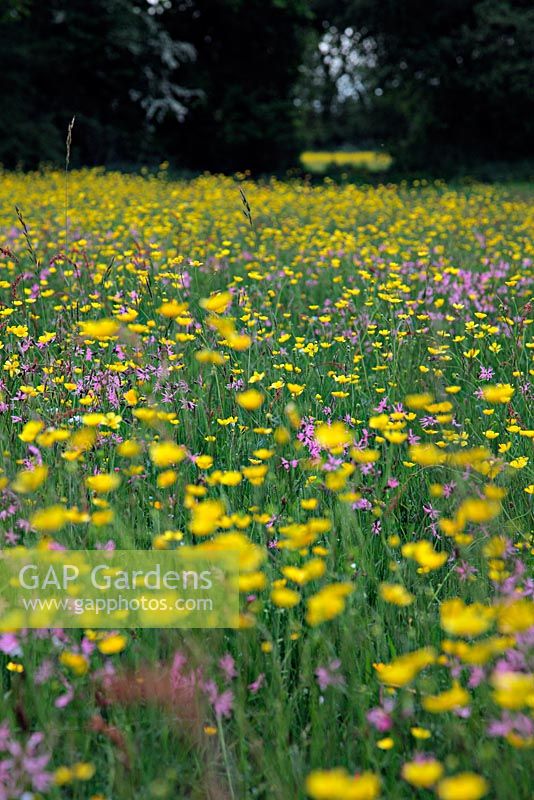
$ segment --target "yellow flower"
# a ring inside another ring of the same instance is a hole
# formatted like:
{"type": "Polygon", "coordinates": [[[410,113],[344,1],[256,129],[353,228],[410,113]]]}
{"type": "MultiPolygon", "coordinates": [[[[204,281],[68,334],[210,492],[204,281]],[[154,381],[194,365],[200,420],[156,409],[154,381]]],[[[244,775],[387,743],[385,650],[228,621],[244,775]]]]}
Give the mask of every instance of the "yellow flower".
{"type": "Polygon", "coordinates": [[[68,430],[62,429],[48,429],[38,435],[36,441],[39,446],[47,448],[52,447],[56,442],[65,441],[69,438],[70,434],[68,430]]]}
{"type": "Polygon", "coordinates": [[[389,750],[393,748],[395,743],[393,737],[385,737],[381,739],[376,742],[378,748],[385,751],[389,750]]]}
{"type": "Polygon", "coordinates": [[[220,292],[213,294],[208,298],[200,299],[200,306],[207,311],[219,314],[224,313],[230,306],[232,302],[232,296],[230,292],[226,291],[227,292],[220,292]]]}
{"type": "Polygon", "coordinates": [[[408,434],[397,430],[391,431],[384,431],[384,438],[392,444],[402,444],[407,438],[408,434]]]}
{"type": "Polygon", "coordinates": [[[352,448],[350,452],[351,458],[358,463],[364,464],[376,462],[380,456],[380,452],[375,449],[366,449],[360,450],[356,448],[352,448]]]}
{"type": "Polygon", "coordinates": [[[484,488],[484,493],[486,497],[492,500],[499,500],[499,501],[505,497],[508,491],[502,487],[499,487],[493,484],[487,484],[484,488]]]}
{"type": "Polygon", "coordinates": [[[188,308],[188,303],[179,303],[175,300],[170,300],[172,301],[164,302],[156,311],[163,316],[170,319],[174,319],[186,313],[188,308]]]}
{"type": "Polygon", "coordinates": [[[410,731],[413,737],[417,739],[425,740],[431,737],[430,731],[424,728],[420,727],[411,727],[410,731]]]}
{"type": "Polygon", "coordinates": [[[29,443],[33,442],[38,434],[42,431],[44,427],[44,422],[37,420],[31,420],[25,424],[22,431],[19,435],[19,439],[25,443],[29,443]]]}
{"type": "Polygon", "coordinates": [[[369,427],[373,428],[377,430],[385,430],[390,424],[390,420],[388,414],[380,414],[369,417],[369,427]]]}
{"type": "Polygon", "coordinates": [[[28,335],[28,327],[24,325],[20,325],[16,326],[7,326],[7,332],[12,334],[19,338],[26,338],[28,335]]]}
{"type": "Polygon", "coordinates": [[[73,775],[72,771],[69,767],[65,766],[60,766],[55,770],[54,775],[54,783],[58,786],[64,786],[70,783],[73,779],[73,775]]]}
{"type": "Polygon", "coordinates": [[[497,500],[486,500],[475,498],[466,498],[460,505],[457,511],[457,521],[462,528],[469,522],[476,524],[484,524],[500,514],[501,506],[497,500]]]}
{"type": "Polygon", "coordinates": [[[238,417],[236,416],[231,416],[227,418],[217,418],[217,420],[218,424],[224,427],[226,427],[230,425],[235,425],[236,421],[237,423],[238,417]]]}
{"type": "Polygon", "coordinates": [[[306,781],[306,792],[314,800],[374,800],[380,795],[380,780],[374,773],[366,772],[357,776],[350,776],[344,768],[336,768],[329,770],[318,770],[309,774],[306,781]]]}
{"type": "Polygon", "coordinates": [[[218,480],[221,485],[226,486],[235,486],[239,484],[242,480],[242,476],[240,472],[236,470],[230,470],[221,472],[218,480]]]}
{"type": "Polygon", "coordinates": [[[164,441],[162,442],[152,443],[149,448],[149,452],[150,458],[153,464],[158,467],[168,467],[179,463],[184,460],[186,456],[186,452],[184,447],[172,441],[164,441]]]}
{"type": "Polygon", "coordinates": [[[397,658],[393,661],[387,664],[375,664],[374,667],[378,674],[379,680],[384,684],[395,687],[402,687],[413,681],[423,669],[436,661],[436,655],[433,648],[424,648],[413,652],[402,655],[397,658]]]}
{"type": "Polygon", "coordinates": [[[44,465],[40,465],[31,470],[23,470],[18,473],[12,484],[12,489],[19,494],[28,494],[35,491],[44,483],[48,476],[48,468],[44,465]]]}
{"type": "Polygon", "coordinates": [[[464,772],[448,778],[443,779],[438,785],[437,789],[438,797],[442,800],[480,800],[488,791],[489,787],[487,782],[483,777],[471,772],[464,772]]]}
{"type": "Polygon", "coordinates": [[[213,329],[218,331],[219,334],[226,339],[231,336],[235,335],[235,321],[231,318],[226,318],[215,315],[209,317],[206,321],[207,325],[213,329]]]}
{"type": "Polygon", "coordinates": [[[254,486],[258,486],[262,484],[268,471],[268,466],[263,464],[243,467],[242,472],[243,476],[254,486]]]}
{"type": "Polygon", "coordinates": [[[173,485],[176,481],[178,477],[178,473],[176,471],[169,469],[170,470],[165,470],[158,475],[157,480],[157,484],[158,488],[164,489],[169,487],[173,485]]]}
{"type": "Polygon", "coordinates": [[[274,437],[276,444],[282,446],[289,443],[291,436],[289,431],[284,427],[277,427],[274,433],[274,437]]]}
{"type": "Polygon", "coordinates": [[[38,511],[34,513],[30,520],[31,525],[37,530],[44,533],[51,533],[61,529],[66,523],[68,518],[67,509],[63,506],[58,504],[38,511]]]}
{"type": "Polygon", "coordinates": [[[475,637],[480,635],[488,630],[494,620],[495,614],[494,610],[479,603],[474,603],[470,605],[464,604],[463,600],[459,598],[453,598],[442,603],[440,609],[441,627],[450,635],[465,637],[475,637]]]}
{"type": "Polygon", "coordinates": [[[224,356],[220,353],[206,349],[202,349],[195,354],[196,360],[200,363],[204,363],[216,365],[220,365],[224,364],[225,360],[224,356]]]}
{"type": "Polygon", "coordinates": [[[264,573],[260,571],[258,571],[245,574],[241,574],[239,577],[239,592],[250,592],[263,590],[267,584],[267,579],[264,573]]]}
{"type": "Polygon", "coordinates": [[[196,466],[200,469],[209,469],[213,464],[213,457],[209,455],[200,455],[196,457],[195,462],[196,466]]]}
{"type": "Polygon", "coordinates": [[[496,703],[504,708],[512,710],[518,710],[526,706],[534,708],[534,674],[528,674],[516,672],[495,672],[491,678],[491,682],[494,687],[493,698],[496,703]]]}
{"type": "Polygon", "coordinates": [[[139,401],[139,397],[137,392],[135,389],[131,389],[124,394],[124,398],[127,404],[131,406],[136,406],[139,401]]]}
{"type": "Polygon", "coordinates": [[[292,608],[300,602],[301,596],[297,591],[284,587],[274,589],[271,593],[271,599],[274,605],[280,608],[292,608]]]}
{"type": "Polygon", "coordinates": [[[103,509],[105,510],[95,511],[91,516],[91,523],[97,527],[102,527],[112,522],[114,517],[114,513],[112,509],[103,509]]]}
{"type": "Polygon", "coordinates": [[[382,599],[389,603],[402,607],[410,605],[414,599],[413,595],[408,592],[405,587],[399,584],[394,584],[382,583],[379,587],[379,592],[382,599]]]}
{"type": "Polygon", "coordinates": [[[492,385],[483,387],[482,392],[484,399],[488,402],[494,404],[500,403],[505,404],[509,403],[515,391],[515,389],[509,384],[499,384],[497,385],[492,385]]]}
{"type": "Polygon", "coordinates": [[[120,323],[118,321],[111,319],[103,319],[96,321],[87,321],[79,323],[81,335],[84,339],[88,339],[105,340],[116,335],[120,327],[120,323]]]}
{"type": "Polygon", "coordinates": [[[440,713],[454,710],[468,705],[470,698],[468,692],[456,682],[454,682],[452,688],[437,695],[430,695],[422,698],[422,702],[423,708],[431,713],[440,713]]]}
{"type": "Polygon", "coordinates": [[[106,415],[101,413],[93,412],[82,416],[82,423],[88,427],[96,427],[100,425],[105,424],[106,420],[106,415]]]}
{"type": "Polygon", "coordinates": [[[303,498],[300,503],[303,510],[315,510],[318,505],[318,498],[303,498]]]}
{"type": "Polygon", "coordinates": [[[189,527],[193,534],[199,536],[206,536],[211,534],[219,527],[221,518],[225,512],[224,504],[218,500],[209,499],[196,503],[191,509],[191,520],[189,527]]]}
{"type": "Polygon", "coordinates": [[[406,762],[402,768],[402,777],[412,785],[418,788],[431,788],[441,777],[444,771],[441,763],[435,759],[431,758],[419,761],[406,762]]]}
{"type": "Polygon", "coordinates": [[[520,456],[509,463],[509,466],[515,469],[523,469],[527,465],[529,461],[529,457],[524,456],[520,456]]]}
{"type": "Polygon", "coordinates": [[[507,604],[502,604],[498,610],[498,627],[500,632],[506,634],[511,634],[521,632],[526,630],[534,625],[534,601],[524,598],[507,604]]]}
{"type": "Polygon", "coordinates": [[[95,768],[93,764],[86,762],[76,762],[72,767],[72,771],[74,778],[78,780],[85,781],[90,780],[94,776],[95,772],[95,768]]]}
{"type": "Polygon", "coordinates": [[[403,556],[415,560],[424,571],[431,571],[440,568],[448,560],[448,554],[445,552],[436,552],[430,542],[426,540],[408,543],[403,546],[401,550],[403,556]]]}
{"type": "Polygon", "coordinates": [[[232,349],[236,351],[241,352],[248,349],[252,345],[252,340],[250,336],[243,334],[231,333],[226,340],[227,345],[232,349]]]}
{"type": "Polygon", "coordinates": [[[118,445],[117,449],[117,453],[121,456],[125,458],[134,458],[139,455],[141,451],[141,446],[136,440],[130,439],[129,440],[125,440],[118,445]]]}
{"type": "Polygon", "coordinates": [[[513,637],[499,636],[494,636],[482,640],[476,643],[470,645],[464,642],[443,642],[442,647],[444,651],[455,655],[465,663],[471,665],[482,665],[495,655],[503,652],[513,645],[514,641],[513,637]]]}
{"type": "Polygon", "coordinates": [[[420,394],[410,394],[405,397],[405,405],[409,408],[416,410],[420,410],[424,409],[434,401],[434,396],[429,393],[422,393],[420,394]]]}
{"type": "Polygon", "coordinates": [[[315,430],[315,439],[321,446],[327,449],[334,449],[341,448],[353,442],[353,437],[349,430],[343,422],[335,422],[330,425],[326,424],[319,424],[315,430]]]}
{"type": "Polygon", "coordinates": [[[300,384],[287,382],[287,387],[292,396],[296,397],[300,396],[306,387],[300,384]]]}
{"type": "Polygon", "coordinates": [[[300,585],[304,585],[309,582],[323,576],[326,570],[326,564],[321,558],[314,558],[305,563],[302,568],[291,566],[289,566],[282,568],[283,575],[288,579],[300,585]]]}
{"type": "Polygon", "coordinates": [[[89,666],[88,662],[85,656],[81,654],[68,651],[65,651],[59,655],[59,659],[61,663],[72,671],[74,675],[81,676],[85,675],[88,670],[89,666]]]}
{"type": "Polygon", "coordinates": [[[119,634],[113,634],[101,640],[97,643],[97,647],[100,652],[105,655],[111,655],[120,653],[126,648],[127,642],[126,636],[119,634]]]}
{"type": "Polygon", "coordinates": [[[437,466],[445,463],[447,457],[445,452],[441,449],[430,443],[412,445],[409,449],[409,456],[410,460],[422,466],[437,466]]]}
{"type": "Polygon", "coordinates": [[[254,389],[249,389],[236,395],[236,403],[244,409],[250,411],[257,410],[264,403],[264,395],[260,392],[254,389]]]}
{"type": "Polygon", "coordinates": [[[257,458],[261,460],[267,460],[271,458],[274,454],[274,450],[269,450],[266,448],[259,448],[252,453],[257,458]]]}
{"type": "Polygon", "coordinates": [[[251,542],[244,534],[237,532],[229,532],[231,533],[220,534],[212,540],[204,542],[196,546],[196,552],[199,554],[206,553],[210,554],[223,552],[235,552],[238,556],[240,577],[243,572],[252,572],[258,569],[265,559],[266,555],[265,549],[251,542]]]}
{"type": "Polygon", "coordinates": [[[327,621],[331,620],[344,611],[346,602],[346,597],[353,592],[352,584],[344,582],[331,584],[323,588],[308,599],[306,619],[309,625],[315,626],[327,621]]]}
{"type": "Polygon", "coordinates": [[[121,481],[120,476],[114,473],[100,473],[98,474],[87,477],[85,481],[87,487],[99,494],[105,494],[115,490],[119,486],[121,481]]]}

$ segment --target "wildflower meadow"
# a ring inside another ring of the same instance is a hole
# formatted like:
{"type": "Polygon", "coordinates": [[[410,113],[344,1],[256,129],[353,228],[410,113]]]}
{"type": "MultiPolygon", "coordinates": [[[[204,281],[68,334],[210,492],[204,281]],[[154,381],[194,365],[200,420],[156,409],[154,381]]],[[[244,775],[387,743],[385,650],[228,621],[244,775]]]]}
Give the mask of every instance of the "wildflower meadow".
{"type": "Polygon", "coordinates": [[[192,547],[205,554],[238,553],[240,606],[232,628],[20,628],[0,603],[0,799],[168,800],[430,800],[528,800],[532,795],[534,728],[534,453],[533,197],[527,184],[410,182],[373,187],[303,179],[253,181],[247,174],[174,180],[164,165],[158,171],[124,174],[99,169],[0,173],[0,529],[2,550],[177,550],[192,547]]]}

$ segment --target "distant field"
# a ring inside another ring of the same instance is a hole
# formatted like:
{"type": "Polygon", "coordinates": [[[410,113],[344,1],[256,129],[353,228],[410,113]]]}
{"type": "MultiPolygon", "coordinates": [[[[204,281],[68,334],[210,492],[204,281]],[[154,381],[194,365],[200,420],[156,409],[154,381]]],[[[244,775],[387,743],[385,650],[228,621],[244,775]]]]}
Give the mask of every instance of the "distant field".
{"type": "Polygon", "coordinates": [[[372,151],[356,151],[352,152],[340,151],[335,152],[313,151],[306,151],[301,154],[301,162],[305,169],[317,173],[322,173],[332,166],[366,170],[372,172],[379,172],[387,170],[394,161],[389,154],[372,151]]]}
{"type": "MultiPolygon", "coordinates": [[[[443,183],[370,187],[303,181],[243,181],[206,175],[191,181],[86,170],[64,173],[0,174],[0,532],[2,548],[175,550],[189,544],[203,553],[236,552],[240,562],[238,629],[199,631],[129,629],[111,630],[21,629],[1,612],[0,798],[96,800],[375,800],[478,800],[530,800],[534,701],[533,505],[534,261],[532,192],[498,185],[451,188],[443,183]]],[[[328,162],[385,165],[389,156],[369,153],[304,154],[306,168],[328,162]]]]}

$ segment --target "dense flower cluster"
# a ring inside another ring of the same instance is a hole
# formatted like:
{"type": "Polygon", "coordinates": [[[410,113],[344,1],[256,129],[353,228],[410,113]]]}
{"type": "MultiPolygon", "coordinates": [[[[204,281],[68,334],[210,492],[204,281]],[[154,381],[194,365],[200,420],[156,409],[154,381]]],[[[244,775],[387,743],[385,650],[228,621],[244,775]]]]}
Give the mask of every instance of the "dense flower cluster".
{"type": "Polygon", "coordinates": [[[412,797],[428,790],[443,800],[529,797],[528,750],[534,746],[533,407],[534,346],[532,205],[523,191],[477,185],[454,190],[440,183],[366,188],[205,176],[175,183],[164,175],[123,175],[92,171],[2,176],[0,188],[0,522],[2,547],[170,549],[191,545],[209,553],[239,552],[241,611],[233,632],[19,631],[3,621],[0,644],[9,696],[1,733],[0,798],[89,780],[95,797],[210,795],[213,768],[221,796],[333,800],[412,797]],[[190,730],[188,748],[214,747],[204,778],[186,749],[178,767],[173,739],[190,730]],[[176,692],[193,692],[201,704],[177,733],[176,692]],[[12,733],[23,718],[33,732],[24,745],[12,733]],[[152,665],[138,680],[120,679],[144,662],[152,665]],[[63,752],[58,736],[74,727],[79,731],[63,752]],[[149,699],[172,711],[155,715],[149,699]],[[158,758],[146,755],[158,740],[158,758]],[[26,672],[36,686],[28,695],[26,672]]]}

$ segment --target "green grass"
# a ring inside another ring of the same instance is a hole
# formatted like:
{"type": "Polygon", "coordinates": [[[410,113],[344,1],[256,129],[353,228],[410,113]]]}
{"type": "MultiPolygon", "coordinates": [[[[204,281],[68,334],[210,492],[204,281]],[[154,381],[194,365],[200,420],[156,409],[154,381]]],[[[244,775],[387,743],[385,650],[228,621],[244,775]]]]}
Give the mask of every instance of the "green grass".
{"type": "MultiPolygon", "coordinates": [[[[182,531],[184,543],[198,543],[189,530],[192,484],[223,502],[227,513],[249,517],[219,520],[217,535],[237,528],[262,551],[265,588],[242,593],[248,629],[215,631],[131,630],[124,650],[108,657],[99,652],[87,631],[19,633],[19,649],[0,656],[3,686],[0,719],[7,718],[17,741],[42,730],[51,770],[83,761],[95,766],[93,778],[47,789],[49,798],[250,798],[282,800],[306,798],[305,779],[312,770],[344,766],[351,774],[369,770],[381,776],[383,798],[403,800],[436,796],[401,779],[401,767],[417,753],[434,754],[449,775],[469,769],[487,778],[491,799],[530,798],[532,752],[520,741],[489,735],[488,724],[504,713],[492,694],[491,676],[498,660],[523,673],[532,672],[532,650],[518,632],[503,654],[488,659],[478,685],[469,687],[469,716],[424,711],[422,698],[449,688],[454,676],[466,687],[472,670],[440,649],[449,636],[440,625],[440,604],[453,597],[490,606],[517,601],[532,574],[532,436],[532,286],[532,193],[529,187],[429,184],[371,187],[243,182],[211,175],[185,182],[82,170],[69,176],[68,241],[65,232],[65,175],[3,175],[0,191],[1,438],[2,508],[16,507],[0,519],[4,547],[12,546],[12,531],[26,548],[53,541],[71,549],[93,548],[110,540],[120,549],[145,549],[160,544],[165,531],[182,531]],[[189,666],[234,694],[232,714],[218,719],[204,692],[198,691],[198,721],[189,729],[180,701],[155,702],[158,670],[163,682],[177,650],[186,654],[189,666]],[[452,410],[405,409],[400,429],[453,454],[484,446],[487,455],[467,459],[472,468],[414,463],[409,442],[388,442],[395,416],[381,429],[369,425],[384,397],[388,416],[412,394],[426,391],[452,410]],[[317,424],[344,419],[355,442],[366,436],[380,457],[368,475],[346,449],[312,458],[294,413],[317,424]],[[507,489],[499,513],[486,523],[465,523],[466,539],[444,536],[439,520],[453,518],[466,497],[480,497],[489,483],[507,489]],[[324,576],[298,589],[303,599],[292,609],[277,608],[269,597],[273,582],[283,579],[282,568],[306,564],[316,546],[327,567],[324,576]],[[429,645],[442,657],[403,688],[382,686],[374,665],[429,645]],[[338,581],[351,583],[345,611],[315,627],[306,621],[307,601],[317,591],[338,581]],[[147,449],[157,437],[183,443],[191,457],[176,465],[176,483],[161,489],[147,449]],[[215,331],[200,300],[229,289],[233,302],[220,316],[252,339],[247,350],[234,350],[227,333],[215,331]],[[100,426],[97,441],[74,460],[63,458],[88,412],[119,415],[111,427],[100,426]],[[236,487],[209,481],[214,470],[244,470],[262,447],[272,451],[264,481],[256,486],[245,476],[236,487]],[[278,549],[283,526],[326,517],[331,527],[302,549],[278,549]],[[57,503],[80,510],[81,520],[48,532],[31,529],[32,514],[57,503]],[[426,573],[402,553],[402,544],[425,539],[449,556],[444,566],[426,573]],[[101,671],[107,668],[127,687],[144,678],[151,687],[144,702],[119,700],[106,686],[101,671]],[[50,470],[46,481],[32,494],[12,492],[15,474],[41,460],[50,470]],[[40,419],[46,429],[65,430],[71,439],[48,445],[19,439],[25,421],[40,419]],[[248,383],[255,373],[265,374],[250,384],[266,398],[256,411],[239,408],[231,379],[248,383]],[[84,480],[95,472],[119,472],[122,483],[115,492],[97,499],[84,480]],[[79,322],[116,318],[120,328],[101,342],[82,334],[79,322]],[[382,582],[402,584],[415,598],[406,608],[384,602],[378,589],[382,582]],[[394,700],[391,731],[378,732],[366,718],[371,708],[394,700]],[[514,387],[510,402],[492,405],[479,396],[480,388],[500,383],[514,387]],[[315,671],[337,660],[345,683],[320,689],[315,671]],[[170,299],[187,304],[188,325],[161,315],[160,306],[170,299]],[[487,552],[488,541],[505,535],[509,547],[498,565],[487,552]],[[81,650],[87,655],[83,674],[75,675],[61,655],[81,650]],[[138,408],[159,408],[172,417],[147,423],[135,417],[138,408]],[[226,683],[218,662],[229,652],[238,675],[226,683]],[[119,443],[134,438],[141,452],[131,459],[120,455],[119,443]],[[196,359],[203,348],[224,355],[218,366],[196,359]],[[92,515],[108,503],[114,518],[100,527],[92,515]],[[435,495],[434,486],[456,483],[450,498],[435,495]],[[202,470],[193,461],[200,454],[213,456],[213,466],[202,470]],[[239,184],[251,207],[252,224],[242,213],[239,184]],[[410,728],[426,727],[431,738],[415,740],[410,728]],[[464,563],[477,571],[466,581],[456,568],[464,563]],[[123,396],[134,387],[140,400],[133,408],[123,396]],[[316,510],[303,510],[303,498],[317,498],[316,510]],[[394,746],[383,750],[376,743],[390,735],[394,746]],[[72,699],[62,708],[56,700],[72,690],[72,699]],[[38,340],[47,331],[56,335],[42,347],[38,340]],[[288,382],[305,386],[301,394],[289,391],[288,382]],[[264,674],[257,694],[247,687],[264,674]],[[522,457],[530,458],[521,469],[509,464],[522,457]],[[493,370],[491,379],[480,378],[481,368],[493,370]],[[342,480],[340,464],[354,466],[342,480]],[[26,233],[12,208],[19,205],[26,233]]],[[[533,718],[527,701],[511,713],[533,718]]]]}

